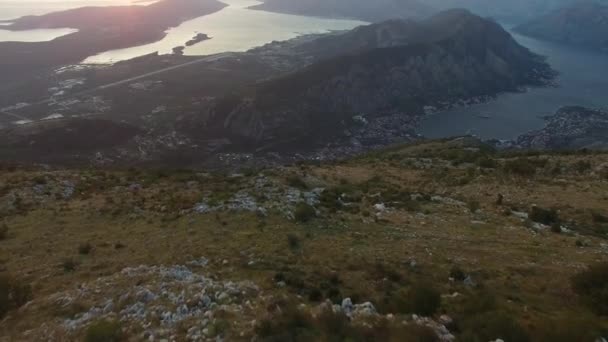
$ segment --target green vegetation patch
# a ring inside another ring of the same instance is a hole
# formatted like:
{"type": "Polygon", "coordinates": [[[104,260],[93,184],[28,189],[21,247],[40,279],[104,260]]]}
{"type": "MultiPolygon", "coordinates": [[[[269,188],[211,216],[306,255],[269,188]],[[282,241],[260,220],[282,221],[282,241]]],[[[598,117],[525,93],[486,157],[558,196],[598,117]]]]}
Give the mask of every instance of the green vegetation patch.
{"type": "Polygon", "coordinates": [[[94,323],[89,326],[86,331],[84,341],[87,342],[118,342],[124,340],[122,330],[120,324],[116,321],[107,320],[103,320],[94,323]]]}
{"type": "Polygon", "coordinates": [[[598,314],[603,315],[608,315],[608,262],[593,264],[585,270],[572,277],[572,286],[574,290],[591,309],[598,314]]]}

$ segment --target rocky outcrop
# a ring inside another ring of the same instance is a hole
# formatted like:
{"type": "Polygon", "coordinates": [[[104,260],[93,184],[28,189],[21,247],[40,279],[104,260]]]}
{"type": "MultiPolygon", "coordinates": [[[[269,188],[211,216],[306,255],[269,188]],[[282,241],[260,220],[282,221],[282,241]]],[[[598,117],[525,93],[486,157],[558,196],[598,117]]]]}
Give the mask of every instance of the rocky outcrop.
{"type": "Polygon", "coordinates": [[[545,149],[556,150],[583,149],[608,150],[608,111],[591,109],[580,107],[564,107],[557,111],[555,115],[547,118],[547,125],[541,130],[533,131],[521,136],[517,140],[517,145],[523,148],[530,149],[545,149]]]}
{"type": "Polygon", "coordinates": [[[571,6],[559,9],[541,17],[532,20],[517,27],[516,31],[526,35],[552,41],[574,45],[588,47],[608,52],[608,6],[592,1],[578,2],[571,6]]]}
{"type": "Polygon", "coordinates": [[[225,324],[221,318],[222,314],[230,313],[239,319],[239,323],[231,322],[235,328],[247,326],[253,318],[260,290],[257,285],[250,281],[217,280],[199,271],[208,263],[208,259],[202,258],[184,265],[162,266],[141,265],[134,267],[123,268],[120,272],[100,278],[88,283],[79,284],[78,289],[59,292],[33,302],[25,309],[34,311],[45,305],[54,307],[58,310],[74,307],[79,307],[77,303],[91,303],[90,307],[69,317],[52,323],[58,325],[50,332],[49,323],[25,333],[29,340],[58,340],[56,335],[69,336],[71,340],[77,340],[78,333],[97,321],[114,319],[120,321],[124,327],[123,333],[136,336],[138,340],[169,340],[180,332],[181,327],[186,326],[185,341],[209,341],[222,336],[221,324],[225,324]],[[124,283],[133,285],[120,289],[124,283]]]}

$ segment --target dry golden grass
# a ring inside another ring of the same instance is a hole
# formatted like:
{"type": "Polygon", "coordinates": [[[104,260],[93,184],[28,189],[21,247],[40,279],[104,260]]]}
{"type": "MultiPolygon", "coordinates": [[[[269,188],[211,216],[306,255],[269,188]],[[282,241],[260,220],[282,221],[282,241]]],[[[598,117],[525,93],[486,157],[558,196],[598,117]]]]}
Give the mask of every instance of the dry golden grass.
{"type": "MultiPolygon", "coordinates": [[[[500,170],[478,171],[465,182],[455,184],[454,179],[467,176],[469,166],[426,170],[375,157],[369,157],[332,165],[275,170],[272,176],[283,182],[285,174],[306,174],[331,187],[346,182],[353,187],[379,176],[385,186],[410,192],[428,193],[467,202],[478,201],[481,210],[473,214],[467,206],[423,200],[417,210],[395,209],[375,215],[373,198],[364,200],[359,211],[327,213],[307,224],[297,224],[274,212],[264,219],[254,213],[228,212],[197,214],[181,211],[191,206],[207,192],[232,192],[247,185],[247,181],[192,175],[199,182],[192,188],[170,177],[152,180],[144,189],[134,191],[114,190],[122,178],[129,177],[128,172],[116,172],[116,177],[103,176],[96,186],[89,187],[68,200],[58,200],[30,206],[21,213],[7,216],[4,220],[10,228],[10,238],[0,242],[0,268],[33,286],[34,303],[12,313],[0,325],[0,335],[12,340],[23,339],[22,333],[46,322],[55,322],[59,314],[44,300],[51,295],[117,272],[127,266],[183,264],[203,256],[212,261],[206,272],[223,279],[254,280],[267,295],[302,294],[306,303],[307,291],[337,279],[335,286],[343,297],[349,296],[378,303],[387,294],[386,287],[406,288],[419,281],[432,282],[445,294],[460,292],[460,296],[445,299],[442,310],[449,314],[477,290],[448,279],[450,271],[455,265],[466,271],[481,286],[492,291],[504,307],[532,330],[544,320],[585,315],[590,311],[580,304],[570,287],[570,277],[591,263],[608,260],[608,240],[596,234],[554,234],[549,229],[535,233],[523,220],[504,212],[512,207],[525,212],[533,205],[559,209],[560,218],[574,228],[592,225],[590,211],[608,214],[608,182],[592,174],[566,173],[556,176],[541,172],[530,178],[507,175],[500,170]],[[299,278],[303,286],[276,287],[276,273],[299,278]],[[68,259],[76,262],[76,271],[66,272],[62,264],[68,259]],[[78,247],[87,242],[93,247],[88,255],[79,254],[78,247]],[[299,239],[299,248],[290,248],[287,237],[291,234],[299,239]],[[499,193],[504,196],[502,205],[495,202],[499,193]],[[585,247],[578,246],[576,240],[584,241],[585,247]],[[437,172],[445,175],[437,179],[437,172]]],[[[15,189],[31,187],[32,180],[42,176],[54,179],[80,179],[77,171],[46,172],[30,171],[0,173],[0,184],[15,189]]],[[[442,142],[403,147],[397,154],[415,157],[446,147],[442,142]]],[[[572,164],[585,156],[549,156],[552,163],[572,164]]],[[[608,162],[607,154],[592,157],[593,166],[608,162]]]]}

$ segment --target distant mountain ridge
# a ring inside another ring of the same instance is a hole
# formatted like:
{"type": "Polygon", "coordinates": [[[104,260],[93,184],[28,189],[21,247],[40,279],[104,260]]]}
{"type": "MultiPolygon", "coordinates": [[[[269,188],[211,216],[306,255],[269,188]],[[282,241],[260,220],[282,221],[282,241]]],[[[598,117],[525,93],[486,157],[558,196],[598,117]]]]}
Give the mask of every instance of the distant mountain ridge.
{"type": "Polygon", "coordinates": [[[443,107],[463,101],[475,101],[506,91],[514,91],[525,85],[543,85],[554,74],[543,59],[520,45],[497,23],[476,16],[465,10],[449,10],[419,23],[394,20],[359,28],[342,35],[329,36],[307,43],[308,48],[331,55],[343,45],[350,54],[325,59],[292,74],[260,84],[249,92],[218,106],[216,126],[227,130],[234,136],[250,140],[258,144],[302,138],[314,141],[338,137],[353,124],[353,117],[360,116],[371,118],[398,113],[403,116],[415,116],[423,114],[426,107],[443,107]]]}
{"type": "Polygon", "coordinates": [[[439,9],[460,8],[466,8],[481,16],[485,16],[494,18],[502,22],[517,23],[528,20],[532,17],[542,15],[550,11],[575,1],[577,0],[511,0],[507,1],[489,0],[426,0],[426,3],[439,9]]]}
{"type": "Polygon", "coordinates": [[[255,9],[267,11],[312,16],[354,18],[371,22],[383,21],[383,20],[399,18],[422,18],[431,15],[436,10],[421,0],[376,0],[372,1],[366,0],[308,0],[304,1],[298,0],[263,0],[263,4],[257,5],[250,8],[255,9]]]}
{"type": "MultiPolygon", "coordinates": [[[[372,22],[378,22],[390,19],[401,18],[424,18],[441,11],[456,8],[465,8],[483,17],[491,17],[502,22],[517,24],[548,13],[556,9],[576,3],[577,0],[511,0],[507,1],[497,0],[376,0],[372,1],[366,0],[262,0],[264,4],[256,5],[251,8],[274,12],[338,18],[343,17],[355,18],[372,22]]],[[[604,4],[608,3],[606,0],[595,0],[604,4]]]]}
{"type": "Polygon", "coordinates": [[[608,52],[608,5],[601,4],[593,1],[583,1],[570,6],[559,9],[548,14],[534,19],[515,28],[517,32],[530,36],[542,39],[573,45],[588,47],[608,52]]]}

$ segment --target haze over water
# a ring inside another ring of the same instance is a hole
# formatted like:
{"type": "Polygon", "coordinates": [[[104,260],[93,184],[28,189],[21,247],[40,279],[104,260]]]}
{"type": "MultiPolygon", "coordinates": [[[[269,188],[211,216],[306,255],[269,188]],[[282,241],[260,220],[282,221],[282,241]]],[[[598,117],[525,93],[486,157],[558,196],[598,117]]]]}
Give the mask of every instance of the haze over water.
{"type": "MultiPolygon", "coordinates": [[[[40,15],[63,10],[88,6],[130,5],[134,3],[141,3],[141,1],[129,0],[18,0],[0,0],[0,21],[11,20],[30,15],[40,15]]],[[[2,30],[2,26],[9,24],[0,22],[0,42],[6,41],[29,42],[38,42],[49,41],[62,36],[75,32],[76,30],[67,28],[53,29],[43,29],[16,31],[2,30]]]]}
{"type": "Polygon", "coordinates": [[[184,49],[184,55],[205,55],[229,51],[238,52],[268,43],[274,40],[285,40],[293,38],[302,34],[321,33],[333,30],[347,30],[367,23],[359,21],[327,19],[275,13],[246,9],[261,2],[253,0],[222,0],[230,6],[215,13],[188,21],[175,28],[168,30],[167,35],[164,39],[158,42],[124,49],[110,51],[88,58],[84,63],[107,63],[128,59],[158,51],[161,54],[171,53],[174,47],[182,46],[195,35],[200,32],[208,35],[213,38],[184,49]]]}
{"type": "Polygon", "coordinates": [[[138,2],[133,0],[0,0],[0,20],[10,20],[29,15],[39,15],[74,8],[89,6],[129,5],[138,2]]]}

